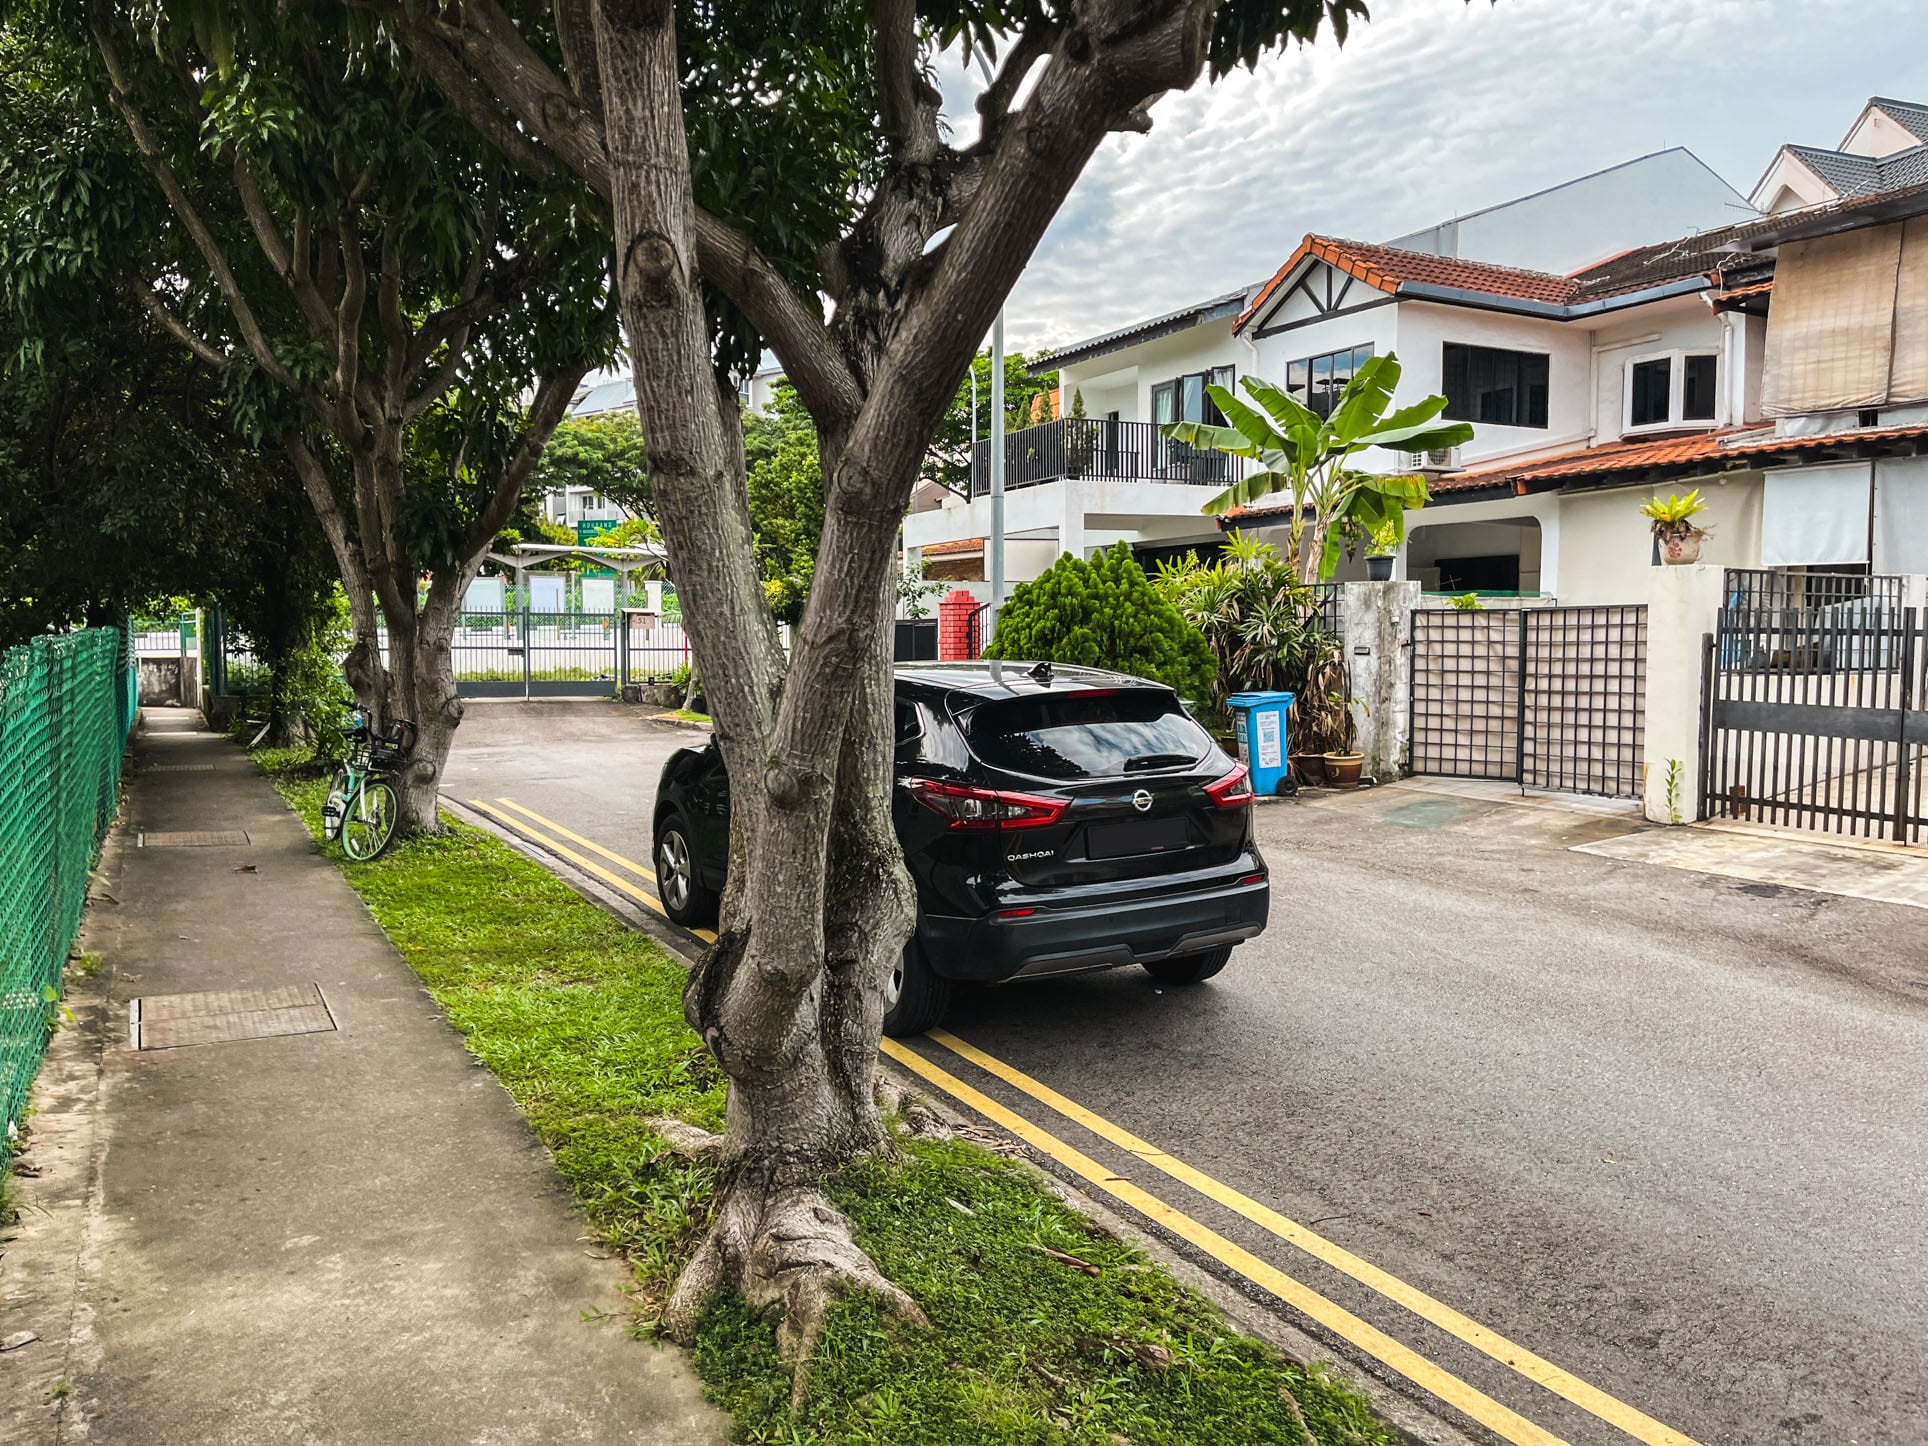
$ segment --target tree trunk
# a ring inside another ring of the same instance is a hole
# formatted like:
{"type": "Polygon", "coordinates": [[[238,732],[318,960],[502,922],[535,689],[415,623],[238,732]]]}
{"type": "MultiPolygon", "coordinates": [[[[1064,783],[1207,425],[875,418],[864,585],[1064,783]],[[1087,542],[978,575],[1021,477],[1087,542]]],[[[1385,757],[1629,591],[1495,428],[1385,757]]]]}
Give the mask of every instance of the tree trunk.
{"type": "MultiPolygon", "coordinates": [[[[924,1314],[910,1297],[883,1277],[853,1240],[849,1224],[821,1193],[821,1182],[835,1169],[889,1144],[875,1101],[876,1044],[885,1010],[885,987],[914,922],[914,895],[892,824],[891,681],[888,652],[879,644],[849,686],[851,712],[829,789],[799,809],[765,788],[733,789],[731,882],[719,939],[694,969],[685,992],[685,1013],[731,1077],[726,1131],[720,1142],[719,1200],[712,1229],[682,1277],[664,1315],[668,1330],[686,1339],[707,1297],[724,1285],[736,1287],[753,1307],[780,1314],[779,1347],[797,1366],[793,1392],[800,1399],[813,1346],[829,1307],[852,1289],[871,1292],[896,1314],[923,1324],[924,1314]],[[821,891],[797,889],[799,846],[825,859],[821,891]]],[[[866,631],[881,642],[887,606],[881,601],[866,631]]]]}

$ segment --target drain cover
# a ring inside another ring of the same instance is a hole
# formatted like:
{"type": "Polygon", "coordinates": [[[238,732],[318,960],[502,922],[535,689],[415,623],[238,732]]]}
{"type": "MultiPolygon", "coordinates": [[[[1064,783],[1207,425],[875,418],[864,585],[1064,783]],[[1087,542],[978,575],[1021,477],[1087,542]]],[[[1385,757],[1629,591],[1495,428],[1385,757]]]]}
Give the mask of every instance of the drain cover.
{"type": "Polygon", "coordinates": [[[251,840],[244,831],[145,831],[137,834],[137,847],[152,848],[169,847],[228,846],[250,846],[251,840]]]}
{"type": "Polygon", "coordinates": [[[215,765],[211,763],[196,763],[194,764],[154,764],[145,766],[139,770],[142,774],[153,773],[203,772],[211,772],[215,770],[215,765]]]}
{"type": "Polygon", "coordinates": [[[130,1003],[130,1033],[132,1046],[139,1051],[248,1039],[331,1031],[338,1028],[317,984],[311,983],[276,988],[201,992],[139,998],[130,1003]]]}

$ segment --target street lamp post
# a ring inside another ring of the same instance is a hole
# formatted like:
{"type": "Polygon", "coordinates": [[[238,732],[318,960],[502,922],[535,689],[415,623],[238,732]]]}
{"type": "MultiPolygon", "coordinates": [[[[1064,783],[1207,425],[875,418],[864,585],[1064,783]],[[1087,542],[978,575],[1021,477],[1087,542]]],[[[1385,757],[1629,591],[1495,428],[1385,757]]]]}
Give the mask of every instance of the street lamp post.
{"type": "Polygon", "coordinates": [[[998,614],[1004,599],[1005,575],[1005,406],[1004,311],[1000,308],[993,326],[993,361],[990,392],[990,521],[987,555],[990,588],[989,615],[990,632],[994,633],[998,614]]]}

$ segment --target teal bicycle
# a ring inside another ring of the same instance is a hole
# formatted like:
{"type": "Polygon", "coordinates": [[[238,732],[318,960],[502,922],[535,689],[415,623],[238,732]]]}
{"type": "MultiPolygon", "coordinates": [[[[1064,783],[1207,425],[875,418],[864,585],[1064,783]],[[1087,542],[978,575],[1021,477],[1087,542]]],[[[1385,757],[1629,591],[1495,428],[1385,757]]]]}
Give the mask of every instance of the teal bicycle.
{"type": "Polygon", "coordinates": [[[378,858],[393,840],[399,816],[399,799],[389,775],[404,762],[414,746],[417,730],[412,721],[398,720],[385,730],[375,730],[364,712],[357,710],[354,724],[348,732],[350,757],[336,769],[323,810],[324,836],[339,841],[347,858],[361,863],[378,858]]]}

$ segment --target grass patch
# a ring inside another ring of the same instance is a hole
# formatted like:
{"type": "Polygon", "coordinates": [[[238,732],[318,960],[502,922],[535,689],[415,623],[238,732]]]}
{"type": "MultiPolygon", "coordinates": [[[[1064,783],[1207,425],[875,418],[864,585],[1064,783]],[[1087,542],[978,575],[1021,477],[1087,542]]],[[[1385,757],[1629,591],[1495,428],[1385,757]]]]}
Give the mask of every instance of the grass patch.
{"type": "Polygon", "coordinates": [[[712,723],[711,715],[686,708],[678,708],[657,716],[708,726],[712,723]]]}
{"type": "MultiPolygon", "coordinates": [[[[929,1312],[934,1328],[923,1332],[885,1320],[868,1301],[849,1301],[832,1314],[802,1408],[791,1410],[789,1375],[776,1354],[774,1328],[732,1297],[707,1312],[695,1343],[695,1363],[712,1396],[733,1413],[735,1441],[763,1446],[966,1446],[1089,1443],[1093,1446],[1302,1446],[1384,1446],[1392,1440],[1351,1390],[1316,1369],[1304,1370],[1230,1327],[1211,1305],[1052,1196],[1031,1173],[969,1143],[907,1141],[899,1159],[870,1161],[844,1172],[830,1187],[868,1252],[929,1312]]],[[[489,834],[458,824],[445,836],[411,841],[345,875],[479,1058],[502,1080],[554,1155],[600,1239],[623,1253],[635,1274],[640,1329],[645,1329],[705,1224],[713,1180],[708,1168],[673,1156],[642,1119],[665,1114],[720,1129],[725,1095],[723,1077],[681,1016],[682,967],[647,936],[630,930],[489,834]]],[[[255,754],[317,838],[325,783],[282,754],[255,754]]]]}

